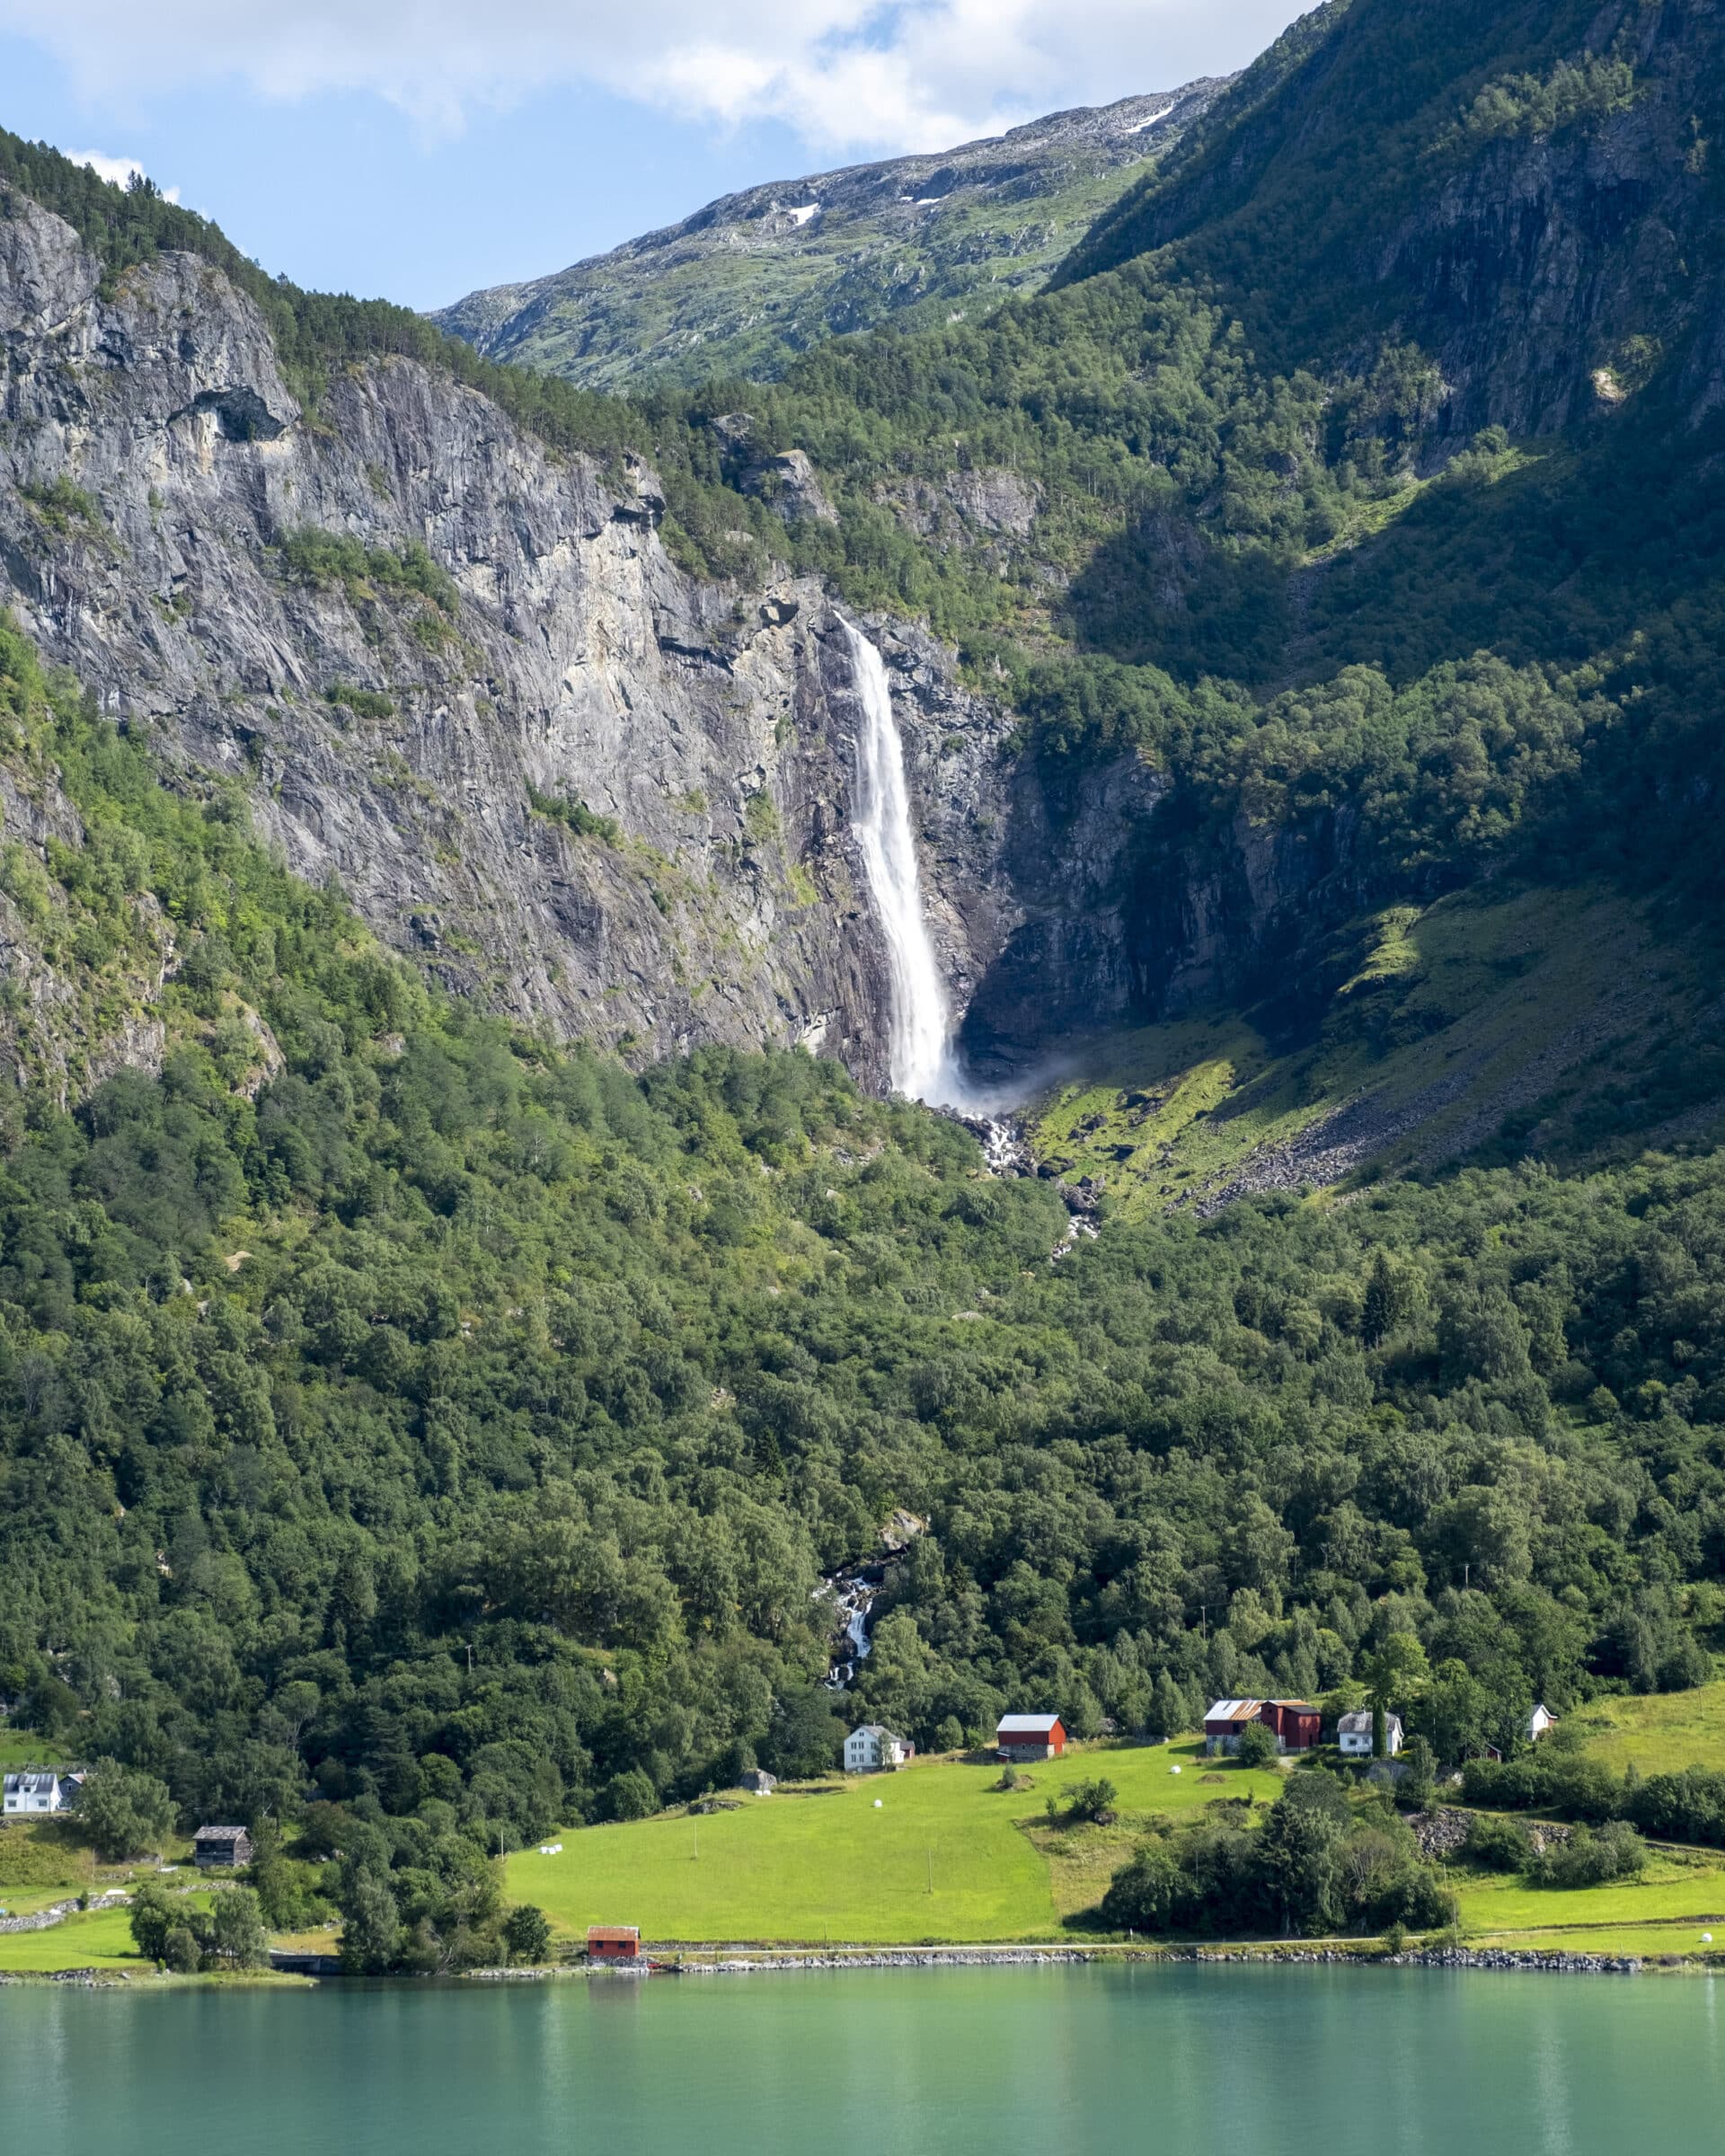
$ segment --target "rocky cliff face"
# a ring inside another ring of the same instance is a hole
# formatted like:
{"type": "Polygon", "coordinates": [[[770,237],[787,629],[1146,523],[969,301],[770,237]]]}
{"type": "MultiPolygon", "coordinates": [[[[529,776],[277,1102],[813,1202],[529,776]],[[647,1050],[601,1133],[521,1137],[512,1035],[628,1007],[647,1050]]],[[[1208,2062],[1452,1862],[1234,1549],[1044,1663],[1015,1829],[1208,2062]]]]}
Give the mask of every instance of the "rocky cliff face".
{"type": "MultiPolygon", "coordinates": [[[[759,591],[699,584],[660,545],[653,473],[554,458],[479,395],[404,360],[352,369],[307,412],[290,392],[256,310],[204,262],[171,255],[102,290],[95,264],[59,220],[22,203],[0,226],[0,329],[8,359],[0,445],[0,584],[46,657],[74,667],[115,722],[145,728],[189,786],[231,781],[302,874],[339,876],[375,929],[456,992],[641,1059],[703,1041],[823,1046],[875,1082],[884,1073],[880,943],[849,829],[854,724],[845,646],[819,586],[783,577],[759,591]],[[453,584],[437,602],[389,571],[417,544],[453,584]],[[308,532],[352,543],[335,561],[306,553],[308,532]]],[[[1004,864],[1013,776],[1000,754],[1009,718],[956,685],[946,654],[914,629],[870,623],[889,661],[920,817],[937,935],[960,1004],[1021,921],[1004,864]]],[[[23,815],[8,815],[8,835],[40,844],[23,815]]]]}

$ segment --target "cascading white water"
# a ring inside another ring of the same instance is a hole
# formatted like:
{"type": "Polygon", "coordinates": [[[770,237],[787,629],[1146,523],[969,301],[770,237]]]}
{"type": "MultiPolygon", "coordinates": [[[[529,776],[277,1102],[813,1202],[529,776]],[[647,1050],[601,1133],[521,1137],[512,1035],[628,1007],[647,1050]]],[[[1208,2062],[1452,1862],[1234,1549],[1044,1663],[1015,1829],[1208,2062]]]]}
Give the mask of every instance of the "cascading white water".
{"type": "Polygon", "coordinates": [[[887,944],[889,987],[889,1068],[894,1090],[936,1105],[963,1106],[963,1091],[952,1055],[951,1017],[923,911],[918,865],[913,840],[901,743],[893,715],[886,668],[880,653],[861,630],[841,616],[840,623],[850,648],[861,720],[857,739],[858,796],[855,831],[887,944]]]}

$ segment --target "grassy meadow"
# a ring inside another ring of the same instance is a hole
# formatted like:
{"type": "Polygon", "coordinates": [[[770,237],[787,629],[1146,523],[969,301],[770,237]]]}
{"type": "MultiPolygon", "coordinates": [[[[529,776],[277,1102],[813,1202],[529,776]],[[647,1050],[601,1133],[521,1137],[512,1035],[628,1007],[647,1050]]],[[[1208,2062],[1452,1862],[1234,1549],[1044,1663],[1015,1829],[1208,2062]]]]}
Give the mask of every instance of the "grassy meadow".
{"type": "Polygon", "coordinates": [[[998,1790],[999,1765],[967,1758],[921,1762],[900,1772],[739,1799],[740,1808],[696,1817],[682,1815],[566,1833],[560,1856],[524,1851],[507,1860],[508,1898],[538,1904],[562,1934],[581,1934],[592,1922],[635,1922],[648,1937],[700,1942],[757,1940],[908,1942],[940,1940],[1000,1940],[1051,1935],[1065,1913],[1096,1897],[1050,1864],[1041,1822],[1048,1797],[1060,1802],[1075,1782],[1103,1774],[1116,1784],[1126,1831],[1105,1830],[1118,1849],[1131,1847],[1130,1816],[1190,1809],[1220,1796],[1273,1799],[1280,1778],[1203,1759],[1200,1742],[1190,1738],[1167,1746],[1092,1745],[1022,1771],[1018,1789],[998,1790]]]}
{"type": "MultiPolygon", "coordinates": [[[[1057,1936],[1064,1919],[1095,1904],[1152,1816],[1190,1811],[1218,1798],[1273,1799],[1280,1775],[1206,1760],[1198,1738],[1162,1745],[1090,1745],[1024,1772],[1015,1791],[998,1790],[999,1767],[970,1757],[921,1761],[898,1775],[827,1781],[761,1798],[733,1796],[739,1808],[698,1817],[682,1813],[561,1833],[562,1853],[520,1852],[507,1859],[507,1896],[539,1904],[565,1940],[596,1922],[635,1922],[649,1939],[694,1943],[996,1941],[1057,1936]],[[1046,1820],[1046,1799],[1062,1802],[1074,1782],[1102,1774],[1117,1784],[1116,1821],[1107,1825],[1054,1826],[1046,1820]]],[[[1636,1880],[1571,1891],[1454,1868],[1464,1933],[1480,1942],[1664,1954],[1698,1950],[1701,1931],[1716,1928],[1725,1948],[1725,1866],[1711,1852],[1661,1852],[1636,1880]]],[[[1694,1760],[1725,1764],[1725,1682],[1689,1693],[1604,1702],[1588,1710],[1597,1745],[1650,1771],[1694,1760]]]]}
{"type": "Polygon", "coordinates": [[[1632,1763],[1643,1774],[1678,1771],[1692,1764],[1725,1771],[1725,1682],[1718,1682],[1686,1692],[1609,1699],[1590,1704],[1575,1718],[1588,1733],[1588,1750],[1620,1772],[1632,1763]]]}

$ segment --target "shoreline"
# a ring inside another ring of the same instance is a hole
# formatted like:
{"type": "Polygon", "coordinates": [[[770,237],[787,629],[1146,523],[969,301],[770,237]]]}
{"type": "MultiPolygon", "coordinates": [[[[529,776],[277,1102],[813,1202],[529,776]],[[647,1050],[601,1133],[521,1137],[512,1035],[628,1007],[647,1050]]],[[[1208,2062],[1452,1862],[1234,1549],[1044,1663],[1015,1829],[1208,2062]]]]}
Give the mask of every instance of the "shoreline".
{"type": "Polygon", "coordinates": [[[0,1987],[51,1984],[101,1990],[263,1988],[309,1989],[323,1984],[496,1984],[651,1980],[665,1977],[732,1977],[768,1975],[986,1968],[1012,1969],[1125,1966],[1141,1968],[1162,1966],[1420,1968],[1463,1973],[1601,1975],[1717,1975],[1725,1969],[1725,1954],[1639,1954],[1497,1946],[1412,1945],[1393,1955],[1374,1942],[1304,1944],[1293,1940],[1260,1942],[1073,1943],[822,1947],[659,1945],[634,1965],[589,1966],[580,1961],[471,1969],[443,1975],[346,1976],[331,1957],[284,1953],[268,1969],[177,1975],[153,1967],[98,1966],[0,1970],[0,1987]]]}

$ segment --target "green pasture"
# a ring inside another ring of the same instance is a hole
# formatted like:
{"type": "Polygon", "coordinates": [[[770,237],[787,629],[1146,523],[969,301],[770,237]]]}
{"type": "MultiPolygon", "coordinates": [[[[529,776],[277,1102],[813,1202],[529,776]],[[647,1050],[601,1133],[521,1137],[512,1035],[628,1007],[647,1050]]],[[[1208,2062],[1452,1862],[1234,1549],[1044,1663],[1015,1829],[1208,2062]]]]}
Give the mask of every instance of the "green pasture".
{"type": "Polygon", "coordinates": [[[1060,1922],[1048,1860],[1024,1832],[1076,1781],[1103,1774],[1116,1785],[1124,1813],[1187,1811],[1218,1798],[1274,1798],[1281,1777],[1204,1761],[1199,1742],[1190,1739],[1169,1745],[1091,1745],[1025,1771],[1030,1787],[1000,1792],[998,1764],[959,1758],[920,1763],[902,1772],[740,1799],[742,1808],[695,1817],[684,1815],[563,1832],[561,1856],[523,1851],[507,1860],[508,1898],[538,1904],[562,1932],[579,1934],[593,1922],[634,1923],[651,1940],[902,1943],[933,1940],[992,1940],[1050,1934],[1060,1922]]]}
{"type": "Polygon", "coordinates": [[[122,1908],[71,1916],[46,1931],[0,1935],[0,1972],[46,1972],[85,1966],[143,1970],[148,1966],[137,1953],[131,1938],[128,1911],[122,1908]]]}
{"type": "Polygon", "coordinates": [[[1597,1927],[1692,1920],[1706,1929],[1710,1919],[1725,1942],[1725,1869],[1715,1864],[1658,1859],[1637,1878],[1589,1887],[1547,1888],[1494,1875],[1476,1881],[1455,1878],[1464,1929],[1469,1935],[1572,1927],[1597,1927]]]}
{"type": "Polygon", "coordinates": [[[1591,1703],[1575,1718],[1588,1733],[1588,1751],[1620,1772],[1632,1763],[1644,1774],[1677,1771],[1694,1764],[1725,1771],[1725,1682],[1716,1682],[1687,1692],[1614,1698],[1591,1703]]]}

